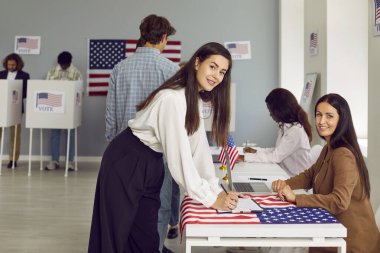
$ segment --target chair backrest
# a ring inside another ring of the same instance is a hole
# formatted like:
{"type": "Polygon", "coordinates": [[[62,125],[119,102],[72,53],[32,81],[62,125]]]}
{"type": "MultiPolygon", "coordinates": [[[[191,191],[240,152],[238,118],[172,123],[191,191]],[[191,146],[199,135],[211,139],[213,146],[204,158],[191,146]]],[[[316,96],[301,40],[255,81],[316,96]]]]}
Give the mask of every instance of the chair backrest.
{"type": "Polygon", "coordinates": [[[318,158],[323,148],[323,146],[318,144],[312,147],[310,151],[311,159],[312,164],[314,164],[318,158]]]}

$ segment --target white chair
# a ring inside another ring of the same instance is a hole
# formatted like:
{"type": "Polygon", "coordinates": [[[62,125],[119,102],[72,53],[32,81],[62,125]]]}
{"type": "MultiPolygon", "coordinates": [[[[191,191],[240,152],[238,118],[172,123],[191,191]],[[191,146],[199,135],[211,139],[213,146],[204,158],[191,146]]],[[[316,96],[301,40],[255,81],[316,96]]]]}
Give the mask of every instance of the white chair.
{"type": "Polygon", "coordinates": [[[312,147],[310,151],[311,159],[312,164],[314,164],[318,158],[323,148],[323,146],[318,144],[312,147]]]}

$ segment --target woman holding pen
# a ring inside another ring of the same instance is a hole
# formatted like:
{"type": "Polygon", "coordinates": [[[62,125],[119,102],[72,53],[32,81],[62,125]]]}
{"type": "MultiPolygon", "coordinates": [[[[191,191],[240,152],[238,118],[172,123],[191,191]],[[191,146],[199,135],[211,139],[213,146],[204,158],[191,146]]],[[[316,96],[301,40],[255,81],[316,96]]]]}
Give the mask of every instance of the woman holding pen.
{"type": "Polygon", "coordinates": [[[137,108],[136,118],[128,122],[129,127],[116,137],[107,148],[103,157],[97,183],[90,239],[88,252],[159,252],[159,239],[157,229],[157,215],[160,204],[159,196],[164,174],[162,155],[166,157],[169,169],[174,179],[187,193],[190,197],[197,200],[208,207],[224,210],[231,210],[236,207],[238,199],[237,193],[226,194],[221,188],[218,183],[202,119],[200,115],[201,98],[212,102],[214,116],[211,136],[219,146],[225,145],[230,117],[230,83],[232,62],[230,53],[220,43],[210,42],[199,48],[184,67],[151,94],[137,108]]]}

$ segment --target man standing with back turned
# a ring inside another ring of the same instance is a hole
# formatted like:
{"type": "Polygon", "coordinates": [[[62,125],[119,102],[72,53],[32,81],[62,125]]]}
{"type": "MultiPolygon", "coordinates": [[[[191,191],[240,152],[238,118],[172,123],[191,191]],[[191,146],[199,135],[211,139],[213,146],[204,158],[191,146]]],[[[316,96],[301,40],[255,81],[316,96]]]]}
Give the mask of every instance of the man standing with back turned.
{"type": "MultiPolygon", "coordinates": [[[[140,37],[135,54],[122,61],[115,66],[111,74],[106,102],[106,112],[105,116],[106,126],[105,138],[110,141],[126,128],[129,120],[135,117],[136,109],[136,105],[143,101],[150,93],[175,74],[180,67],[160,54],[164,50],[169,36],[174,35],[176,31],[166,18],[155,15],[149,15],[143,19],[140,25],[140,37]]],[[[165,194],[165,196],[161,196],[161,206],[158,220],[159,224],[158,229],[160,237],[160,251],[165,252],[171,252],[166,249],[162,250],[163,244],[165,238],[170,217],[170,201],[165,201],[171,198],[171,175],[167,168],[165,168],[165,179],[161,191],[161,195],[165,194]],[[170,187],[169,197],[166,196],[168,187],[170,187]]]]}

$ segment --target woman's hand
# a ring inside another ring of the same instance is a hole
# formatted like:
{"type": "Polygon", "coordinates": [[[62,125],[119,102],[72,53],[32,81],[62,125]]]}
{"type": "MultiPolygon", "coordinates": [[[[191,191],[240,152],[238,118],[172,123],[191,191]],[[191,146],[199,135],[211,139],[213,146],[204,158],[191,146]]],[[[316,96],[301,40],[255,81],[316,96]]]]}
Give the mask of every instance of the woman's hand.
{"type": "Polygon", "coordinates": [[[278,196],[284,201],[292,202],[296,202],[296,196],[292,190],[289,185],[285,185],[285,187],[284,187],[278,192],[278,196]]]}
{"type": "Polygon", "coordinates": [[[242,194],[237,192],[228,192],[228,194],[223,191],[218,195],[217,199],[211,207],[215,209],[222,210],[227,210],[227,211],[235,209],[237,205],[239,196],[242,196],[242,194]]]}
{"type": "Polygon", "coordinates": [[[244,153],[256,153],[257,151],[257,150],[250,147],[246,147],[243,149],[244,153]]]}
{"type": "Polygon", "coordinates": [[[284,180],[275,180],[277,181],[273,181],[272,184],[272,190],[276,192],[279,192],[281,190],[287,185],[284,180]]]}

